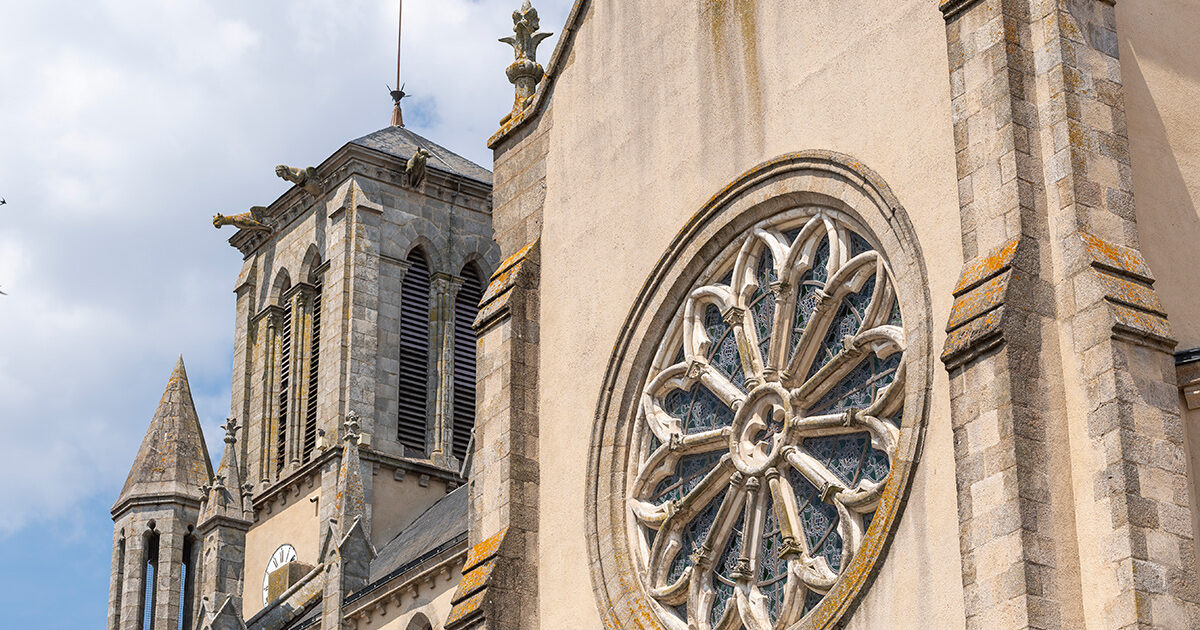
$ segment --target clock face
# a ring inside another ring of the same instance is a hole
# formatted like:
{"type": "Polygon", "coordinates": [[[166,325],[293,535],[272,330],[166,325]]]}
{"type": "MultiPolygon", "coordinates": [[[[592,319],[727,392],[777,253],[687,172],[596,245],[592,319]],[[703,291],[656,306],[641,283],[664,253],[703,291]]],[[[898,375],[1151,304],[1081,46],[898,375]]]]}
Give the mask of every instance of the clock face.
{"type": "Polygon", "coordinates": [[[269,603],[269,577],[271,573],[285,564],[296,560],[297,556],[293,547],[289,544],[283,544],[274,552],[269,561],[263,579],[262,591],[263,603],[265,604],[269,603]]]}

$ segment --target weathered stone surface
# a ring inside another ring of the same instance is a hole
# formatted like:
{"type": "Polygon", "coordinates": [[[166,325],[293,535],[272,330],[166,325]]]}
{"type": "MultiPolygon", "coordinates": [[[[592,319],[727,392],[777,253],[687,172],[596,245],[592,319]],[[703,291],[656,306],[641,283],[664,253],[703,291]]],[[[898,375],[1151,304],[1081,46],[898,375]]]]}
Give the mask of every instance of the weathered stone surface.
{"type": "Polygon", "coordinates": [[[202,495],[200,489],[212,479],[212,467],[192,398],[182,357],[177,362],[119,497],[113,509],[114,515],[118,514],[131,499],[175,495],[199,502],[202,495]]]}

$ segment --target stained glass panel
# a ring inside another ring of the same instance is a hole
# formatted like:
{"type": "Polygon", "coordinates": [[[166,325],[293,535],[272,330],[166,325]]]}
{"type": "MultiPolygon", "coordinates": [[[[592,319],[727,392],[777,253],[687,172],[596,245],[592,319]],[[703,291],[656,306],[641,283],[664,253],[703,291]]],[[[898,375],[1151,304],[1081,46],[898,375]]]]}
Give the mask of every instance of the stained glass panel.
{"type": "Polygon", "coordinates": [[[724,613],[726,606],[732,603],[736,581],[737,565],[743,542],[744,516],[740,514],[716,563],[713,575],[713,587],[717,594],[716,600],[710,612],[710,623],[715,626],[724,613]]]}
{"type": "Polygon", "coordinates": [[[816,357],[807,377],[811,378],[828,363],[842,350],[844,338],[858,333],[863,323],[875,286],[875,278],[871,277],[859,291],[850,294],[843,298],[829,327],[816,357]]]}

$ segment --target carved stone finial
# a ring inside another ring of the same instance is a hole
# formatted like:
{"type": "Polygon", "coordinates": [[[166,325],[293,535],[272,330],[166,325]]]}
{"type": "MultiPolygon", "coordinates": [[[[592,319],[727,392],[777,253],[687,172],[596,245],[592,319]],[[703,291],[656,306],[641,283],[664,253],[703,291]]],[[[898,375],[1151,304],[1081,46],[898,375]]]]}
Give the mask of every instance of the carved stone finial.
{"type": "Polygon", "coordinates": [[[346,419],[344,423],[344,433],[343,440],[357,444],[361,438],[361,428],[360,417],[357,412],[351,411],[346,415],[346,419]]]}
{"type": "Polygon", "coordinates": [[[427,160],[433,155],[424,148],[419,148],[407,162],[405,170],[406,178],[408,186],[412,188],[419,186],[425,177],[427,160]]]}
{"type": "Polygon", "coordinates": [[[226,433],[224,440],[227,444],[232,444],[236,442],[236,432],[240,427],[235,418],[228,418],[226,424],[222,426],[226,433]]]}
{"type": "Polygon", "coordinates": [[[272,232],[274,228],[266,222],[266,214],[267,208],[263,206],[252,206],[248,212],[235,215],[223,215],[219,213],[213,217],[213,224],[215,228],[219,228],[225,225],[231,225],[243,229],[257,231],[272,232]]]}
{"type": "Polygon", "coordinates": [[[536,60],[536,50],[541,42],[553,33],[539,33],[540,22],[537,10],[532,7],[529,0],[525,0],[521,8],[513,13],[514,36],[502,38],[498,41],[509,44],[513,47],[515,60],[506,70],[507,76],[516,89],[513,111],[505,120],[527,107],[532,100],[538,84],[544,76],[545,70],[536,60]]]}
{"type": "Polygon", "coordinates": [[[303,169],[280,164],[275,167],[275,172],[280,178],[294,183],[306,191],[315,196],[322,194],[324,190],[319,178],[314,167],[307,167],[303,169]]]}

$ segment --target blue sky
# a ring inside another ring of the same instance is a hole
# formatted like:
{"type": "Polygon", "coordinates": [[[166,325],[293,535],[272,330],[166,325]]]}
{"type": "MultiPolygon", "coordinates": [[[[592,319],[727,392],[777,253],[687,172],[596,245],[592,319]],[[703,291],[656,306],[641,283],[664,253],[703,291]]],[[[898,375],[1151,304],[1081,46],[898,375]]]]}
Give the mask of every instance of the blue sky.
{"type": "MultiPolygon", "coordinates": [[[[208,0],[65,0],[57,2],[0,1],[0,198],[0,288],[0,391],[0,619],[0,628],[100,628],[106,609],[112,528],[109,512],[178,354],[184,355],[195,400],[214,459],[219,456],[220,429],[229,405],[234,283],[241,257],[210,224],[213,213],[231,214],[272,201],[289,186],[273,174],[274,164],[315,165],[347,141],[387,125],[391,106],[384,84],[394,82],[396,0],[277,0],[249,3],[208,0]]],[[[512,92],[503,72],[512,50],[495,40],[508,33],[518,0],[408,0],[405,4],[405,43],[406,121],[410,128],[488,167],[491,160],[484,143],[511,104],[512,92]]],[[[558,32],[566,18],[570,0],[539,0],[544,30],[558,32]]],[[[544,62],[558,40],[555,36],[540,49],[544,62]]]]}

